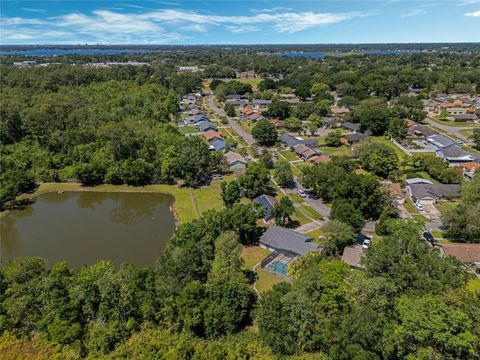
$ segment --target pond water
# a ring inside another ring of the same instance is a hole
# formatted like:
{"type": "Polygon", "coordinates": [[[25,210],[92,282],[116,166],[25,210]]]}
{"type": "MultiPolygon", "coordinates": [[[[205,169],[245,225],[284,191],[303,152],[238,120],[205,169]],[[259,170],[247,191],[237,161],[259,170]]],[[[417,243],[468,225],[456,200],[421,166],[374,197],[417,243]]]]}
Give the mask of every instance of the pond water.
{"type": "Polygon", "coordinates": [[[92,264],[101,259],[107,259],[117,264],[125,262],[141,266],[150,266],[159,257],[175,230],[175,221],[170,209],[174,200],[172,196],[161,194],[141,193],[64,192],[66,193],[50,193],[39,196],[32,205],[20,210],[13,211],[1,220],[1,263],[5,264],[8,260],[25,256],[39,256],[47,259],[50,265],[60,261],[67,261],[71,267],[78,267],[87,264],[92,264]]]}

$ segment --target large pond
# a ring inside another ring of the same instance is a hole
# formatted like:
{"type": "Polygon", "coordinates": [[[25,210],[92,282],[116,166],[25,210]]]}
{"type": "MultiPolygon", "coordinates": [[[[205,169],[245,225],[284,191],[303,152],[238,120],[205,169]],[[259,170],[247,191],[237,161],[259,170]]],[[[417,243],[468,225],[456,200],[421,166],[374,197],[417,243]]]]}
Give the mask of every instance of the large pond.
{"type": "Polygon", "coordinates": [[[91,264],[101,259],[108,259],[117,264],[125,262],[143,266],[152,265],[162,252],[175,229],[175,223],[171,208],[174,199],[170,195],[144,193],[64,192],[66,193],[50,193],[39,196],[32,205],[20,210],[13,211],[1,220],[1,263],[5,264],[8,260],[25,256],[38,256],[47,259],[51,265],[60,261],[67,261],[70,266],[77,267],[87,264],[91,264]]]}

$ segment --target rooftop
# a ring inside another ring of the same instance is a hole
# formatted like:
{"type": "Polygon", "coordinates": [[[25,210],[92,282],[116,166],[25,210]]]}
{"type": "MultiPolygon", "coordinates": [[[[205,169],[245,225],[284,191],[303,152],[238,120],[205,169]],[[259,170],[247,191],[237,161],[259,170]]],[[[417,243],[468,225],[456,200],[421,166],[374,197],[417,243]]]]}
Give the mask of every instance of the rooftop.
{"type": "Polygon", "coordinates": [[[480,262],[480,244],[466,244],[452,243],[450,244],[443,244],[441,245],[445,254],[448,255],[453,256],[462,262],[469,263],[480,262]]]}
{"type": "Polygon", "coordinates": [[[271,226],[267,230],[260,239],[260,243],[277,250],[283,250],[300,255],[305,255],[311,251],[318,251],[322,249],[317,243],[312,242],[312,238],[308,236],[286,228],[278,226],[271,226]]]}
{"type": "Polygon", "coordinates": [[[460,197],[460,185],[456,184],[413,184],[409,185],[412,196],[418,199],[426,197],[432,197],[437,199],[445,197],[460,197]]]}

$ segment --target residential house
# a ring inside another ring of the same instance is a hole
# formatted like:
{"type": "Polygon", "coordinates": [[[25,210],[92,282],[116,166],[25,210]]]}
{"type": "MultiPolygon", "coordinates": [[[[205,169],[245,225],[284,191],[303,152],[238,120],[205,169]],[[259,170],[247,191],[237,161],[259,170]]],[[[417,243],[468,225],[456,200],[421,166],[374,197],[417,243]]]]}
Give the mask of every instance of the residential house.
{"type": "Polygon", "coordinates": [[[252,103],[254,109],[260,109],[268,107],[271,103],[272,102],[271,100],[255,99],[254,99],[252,103]]]}
{"type": "Polygon", "coordinates": [[[190,103],[189,105],[188,103],[188,108],[190,111],[195,109],[200,110],[201,110],[201,107],[198,105],[194,103],[190,103]]]}
{"type": "Polygon", "coordinates": [[[242,99],[242,95],[236,94],[229,94],[225,96],[225,99],[228,100],[238,100],[242,99]]]}
{"type": "Polygon", "coordinates": [[[337,126],[339,124],[340,120],[340,119],[333,117],[322,117],[323,127],[326,128],[333,128],[337,126]]]}
{"type": "Polygon", "coordinates": [[[367,135],[363,133],[353,133],[349,134],[346,134],[341,137],[341,142],[346,145],[352,145],[368,138],[368,135],[367,135]]]}
{"type": "Polygon", "coordinates": [[[449,103],[447,102],[443,102],[437,107],[437,111],[447,111],[449,116],[459,115],[463,115],[468,113],[470,106],[470,104],[468,104],[460,102],[449,103]]]}
{"type": "Polygon", "coordinates": [[[282,121],[279,119],[271,119],[270,121],[275,127],[275,128],[279,129],[277,128],[282,128],[283,126],[283,121],[282,121]]]}
{"type": "Polygon", "coordinates": [[[341,116],[346,114],[350,112],[350,110],[348,108],[344,107],[339,107],[333,106],[331,109],[332,114],[335,115],[341,116]]]}
{"type": "Polygon", "coordinates": [[[202,110],[195,108],[193,109],[192,109],[188,112],[188,116],[189,115],[193,116],[198,115],[203,113],[202,110]]]}
{"type": "Polygon", "coordinates": [[[427,127],[422,125],[416,124],[414,128],[413,127],[413,132],[415,135],[427,138],[427,137],[438,134],[438,133],[430,128],[427,127]]]}
{"type": "Polygon", "coordinates": [[[474,162],[480,163],[480,155],[467,151],[458,145],[455,144],[444,148],[437,149],[435,153],[437,157],[438,157],[449,163],[449,166],[455,166],[461,164],[461,163],[474,162]]]}
{"type": "Polygon", "coordinates": [[[230,104],[234,106],[241,107],[242,107],[246,106],[247,102],[246,100],[242,99],[226,99],[224,102],[225,105],[230,104]]]}
{"type": "Polygon", "coordinates": [[[260,246],[271,251],[285,252],[294,255],[298,255],[302,256],[305,255],[311,251],[321,251],[323,248],[318,244],[312,241],[313,238],[304,234],[279,226],[273,226],[268,228],[266,232],[260,237],[260,246]]]}
{"type": "Polygon", "coordinates": [[[210,143],[214,141],[215,140],[223,140],[223,138],[221,134],[215,131],[211,130],[209,130],[203,134],[205,139],[210,143]]]}
{"type": "Polygon", "coordinates": [[[287,146],[288,147],[293,148],[295,145],[299,144],[303,144],[309,147],[314,147],[318,145],[318,141],[315,139],[304,139],[300,137],[295,137],[289,134],[285,133],[280,136],[280,142],[287,146]]]}
{"type": "Polygon", "coordinates": [[[441,247],[443,251],[446,256],[452,256],[456,258],[463,263],[468,266],[472,266],[474,271],[478,274],[480,274],[480,244],[473,244],[453,243],[448,244],[442,244],[441,247]]]}
{"type": "Polygon", "coordinates": [[[420,204],[425,205],[435,204],[439,199],[446,198],[456,198],[460,197],[460,185],[456,184],[413,184],[407,186],[407,191],[411,197],[412,201],[420,204]]]}
{"type": "Polygon", "coordinates": [[[452,117],[454,122],[469,122],[469,121],[473,122],[477,120],[478,120],[478,118],[476,114],[472,113],[471,114],[467,113],[468,114],[453,115],[452,117]]]}
{"type": "Polygon", "coordinates": [[[344,249],[342,257],[342,261],[343,261],[352,267],[357,268],[364,268],[364,267],[361,263],[361,261],[364,255],[363,249],[359,246],[348,246],[344,248],[344,249]]]}
{"type": "Polygon", "coordinates": [[[435,134],[430,136],[429,136],[425,139],[429,142],[436,148],[438,149],[442,149],[450,146],[456,144],[460,144],[461,142],[457,140],[454,140],[446,136],[439,134],[435,134]]]}
{"type": "Polygon", "coordinates": [[[254,113],[246,117],[246,119],[252,121],[256,121],[265,120],[266,118],[260,114],[256,113],[254,113]]]}
{"type": "Polygon", "coordinates": [[[310,148],[305,145],[300,143],[300,144],[295,145],[293,148],[295,152],[302,160],[307,161],[312,157],[319,154],[318,152],[310,148]]]}
{"type": "Polygon", "coordinates": [[[227,165],[228,165],[230,169],[242,168],[246,168],[247,162],[243,156],[237,153],[230,151],[224,155],[226,159],[227,165]]]}
{"type": "Polygon", "coordinates": [[[245,116],[244,117],[254,114],[254,110],[250,107],[244,107],[244,108],[240,110],[240,111],[241,116],[245,116]]]}
{"type": "Polygon", "coordinates": [[[210,131],[217,131],[218,129],[215,125],[208,121],[202,121],[196,125],[199,131],[205,132],[210,131]]]}
{"type": "Polygon", "coordinates": [[[263,194],[254,199],[254,203],[255,202],[261,205],[265,208],[265,212],[263,218],[264,221],[267,222],[274,218],[273,209],[276,204],[277,204],[277,200],[273,197],[265,194],[263,194]]]}
{"type": "Polygon", "coordinates": [[[224,140],[222,139],[216,139],[210,142],[210,150],[220,151],[224,151],[226,148],[226,144],[224,140]]]}
{"type": "Polygon", "coordinates": [[[385,182],[383,185],[387,190],[397,204],[403,204],[405,201],[405,195],[402,189],[400,184],[398,183],[385,182]]]}
{"type": "Polygon", "coordinates": [[[360,124],[356,123],[348,122],[346,122],[341,125],[341,126],[345,129],[349,130],[355,133],[360,132],[361,128],[360,124]]]}
{"type": "Polygon", "coordinates": [[[195,95],[191,94],[187,95],[186,95],[182,98],[181,103],[190,104],[195,104],[197,100],[197,97],[195,95]]]}
{"type": "Polygon", "coordinates": [[[237,78],[250,79],[255,78],[255,71],[253,70],[249,70],[247,71],[241,72],[237,72],[236,75],[237,78]]]}
{"type": "Polygon", "coordinates": [[[422,184],[432,184],[434,183],[429,180],[421,178],[411,178],[406,180],[407,185],[422,184]]]}

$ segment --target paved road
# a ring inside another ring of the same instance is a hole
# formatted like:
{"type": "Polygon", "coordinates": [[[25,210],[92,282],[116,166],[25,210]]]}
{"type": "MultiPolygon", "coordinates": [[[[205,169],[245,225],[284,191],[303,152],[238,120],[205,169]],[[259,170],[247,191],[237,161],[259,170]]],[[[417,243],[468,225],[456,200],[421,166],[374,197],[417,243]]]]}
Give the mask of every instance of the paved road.
{"type": "Polygon", "coordinates": [[[224,110],[218,107],[214,102],[214,98],[213,96],[209,96],[208,98],[207,96],[207,101],[208,107],[218,115],[220,116],[226,116],[230,125],[246,142],[249,146],[251,146],[255,143],[255,139],[247,132],[241,128],[235,120],[234,118],[227,116],[226,115],[224,110]]]}
{"type": "Polygon", "coordinates": [[[460,130],[470,130],[475,128],[472,126],[453,126],[442,124],[429,118],[428,118],[424,121],[430,125],[434,126],[450,134],[451,134],[468,143],[472,142],[471,141],[468,137],[461,133],[460,130]]]}

